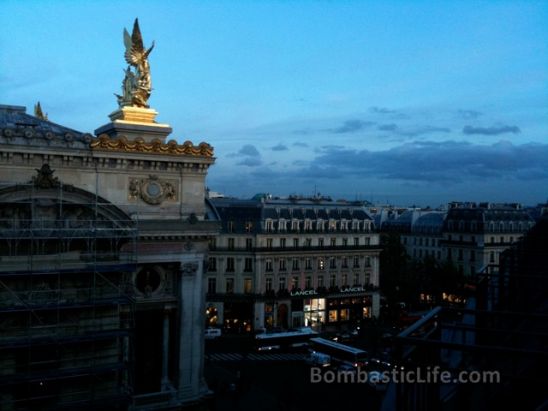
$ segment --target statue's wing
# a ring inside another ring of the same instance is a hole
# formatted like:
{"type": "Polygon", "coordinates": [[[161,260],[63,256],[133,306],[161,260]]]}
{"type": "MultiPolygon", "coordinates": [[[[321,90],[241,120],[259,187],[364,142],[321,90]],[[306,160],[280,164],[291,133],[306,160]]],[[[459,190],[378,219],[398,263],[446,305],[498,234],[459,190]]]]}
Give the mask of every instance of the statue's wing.
{"type": "Polygon", "coordinates": [[[137,64],[137,60],[135,55],[133,52],[133,46],[132,37],[131,37],[126,29],[124,29],[124,37],[125,53],[124,55],[127,63],[131,65],[135,65],[137,64]]]}
{"type": "Polygon", "coordinates": [[[138,19],[135,19],[132,35],[131,40],[132,38],[133,49],[135,52],[142,53],[144,52],[144,49],[142,37],[139,26],[138,21],[138,19]]]}
{"type": "Polygon", "coordinates": [[[145,52],[138,22],[136,18],[133,29],[131,37],[128,32],[124,28],[124,43],[126,48],[125,57],[127,63],[135,66],[141,61],[145,52]]]}

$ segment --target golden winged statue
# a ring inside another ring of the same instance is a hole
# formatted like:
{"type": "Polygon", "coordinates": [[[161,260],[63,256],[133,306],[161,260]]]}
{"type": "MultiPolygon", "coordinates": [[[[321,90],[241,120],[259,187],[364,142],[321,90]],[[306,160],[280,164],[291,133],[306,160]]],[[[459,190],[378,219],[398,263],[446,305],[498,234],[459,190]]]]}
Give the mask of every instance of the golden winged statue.
{"type": "Polygon", "coordinates": [[[125,76],[122,85],[122,89],[123,95],[117,95],[119,107],[130,106],[145,108],[149,108],[147,102],[150,96],[152,88],[149,62],[148,57],[154,47],[154,41],[148,50],[145,50],[137,18],[135,20],[131,37],[126,29],[124,29],[125,60],[129,65],[125,71],[125,76]],[[131,69],[132,65],[135,69],[135,73],[131,69]]]}

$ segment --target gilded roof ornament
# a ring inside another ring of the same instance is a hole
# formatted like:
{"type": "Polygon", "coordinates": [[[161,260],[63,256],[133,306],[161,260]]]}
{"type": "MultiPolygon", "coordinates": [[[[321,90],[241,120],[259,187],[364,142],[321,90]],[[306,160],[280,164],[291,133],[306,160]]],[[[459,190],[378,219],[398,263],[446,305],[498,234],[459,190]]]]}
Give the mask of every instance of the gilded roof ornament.
{"type": "Polygon", "coordinates": [[[47,122],[48,118],[47,113],[45,115],[43,112],[39,100],[36,105],[35,103],[34,110],[34,116],[42,120],[46,120],[47,122]]]}
{"type": "Polygon", "coordinates": [[[95,150],[126,152],[133,152],[157,154],[176,155],[184,155],[204,157],[213,157],[213,147],[205,142],[200,143],[196,147],[191,141],[186,141],[182,144],[178,144],[175,140],[171,140],[165,143],[158,139],[148,142],[141,138],[133,140],[129,140],[123,136],[115,138],[112,138],[103,133],[91,142],[90,147],[95,150]]]}
{"type": "Polygon", "coordinates": [[[122,84],[122,95],[117,95],[118,103],[120,107],[130,106],[144,108],[149,108],[148,101],[152,90],[150,69],[148,57],[154,47],[154,41],[150,48],[146,50],[143,45],[143,41],[137,18],[135,20],[131,37],[126,29],[124,29],[124,43],[126,50],[124,55],[125,59],[128,64],[122,84]],[[133,67],[134,71],[130,68],[133,67]]]}

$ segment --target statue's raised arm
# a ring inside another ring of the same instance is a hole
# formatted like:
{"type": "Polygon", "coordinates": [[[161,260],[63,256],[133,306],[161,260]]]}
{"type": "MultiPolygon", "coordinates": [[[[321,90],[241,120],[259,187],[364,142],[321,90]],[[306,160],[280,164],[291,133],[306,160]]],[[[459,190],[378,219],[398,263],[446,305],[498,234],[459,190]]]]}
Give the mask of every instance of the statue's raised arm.
{"type": "Polygon", "coordinates": [[[136,69],[134,73],[128,67],[122,86],[123,95],[117,95],[119,107],[130,106],[148,108],[147,102],[150,96],[152,88],[150,68],[148,61],[148,57],[154,46],[154,41],[148,50],[145,50],[137,18],[135,20],[131,37],[126,29],[124,29],[124,43],[126,50],[124,55],[127,63],[136,69]]]}

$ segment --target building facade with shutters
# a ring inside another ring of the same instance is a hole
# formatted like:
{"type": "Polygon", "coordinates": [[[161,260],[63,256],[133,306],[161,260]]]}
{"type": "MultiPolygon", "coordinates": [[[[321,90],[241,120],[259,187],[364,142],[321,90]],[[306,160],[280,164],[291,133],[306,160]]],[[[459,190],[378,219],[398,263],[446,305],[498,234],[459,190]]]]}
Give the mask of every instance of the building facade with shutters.
{"type": "Polygon", "coordinates": [[[221,234],[211,242],[205,283],[207,304],[207,323],[236,331],[248,331],[274,327],[287,328],[305,326],[320,328],[332,325],[349,325],[379,314],[379,234],[375,232],[373,222],[361,203],[333,201],[327,198],[293,198],[281,199],[264,196],[253,200],[226,199],[222,198],[209,200],[222,226],[221,234]]]}

